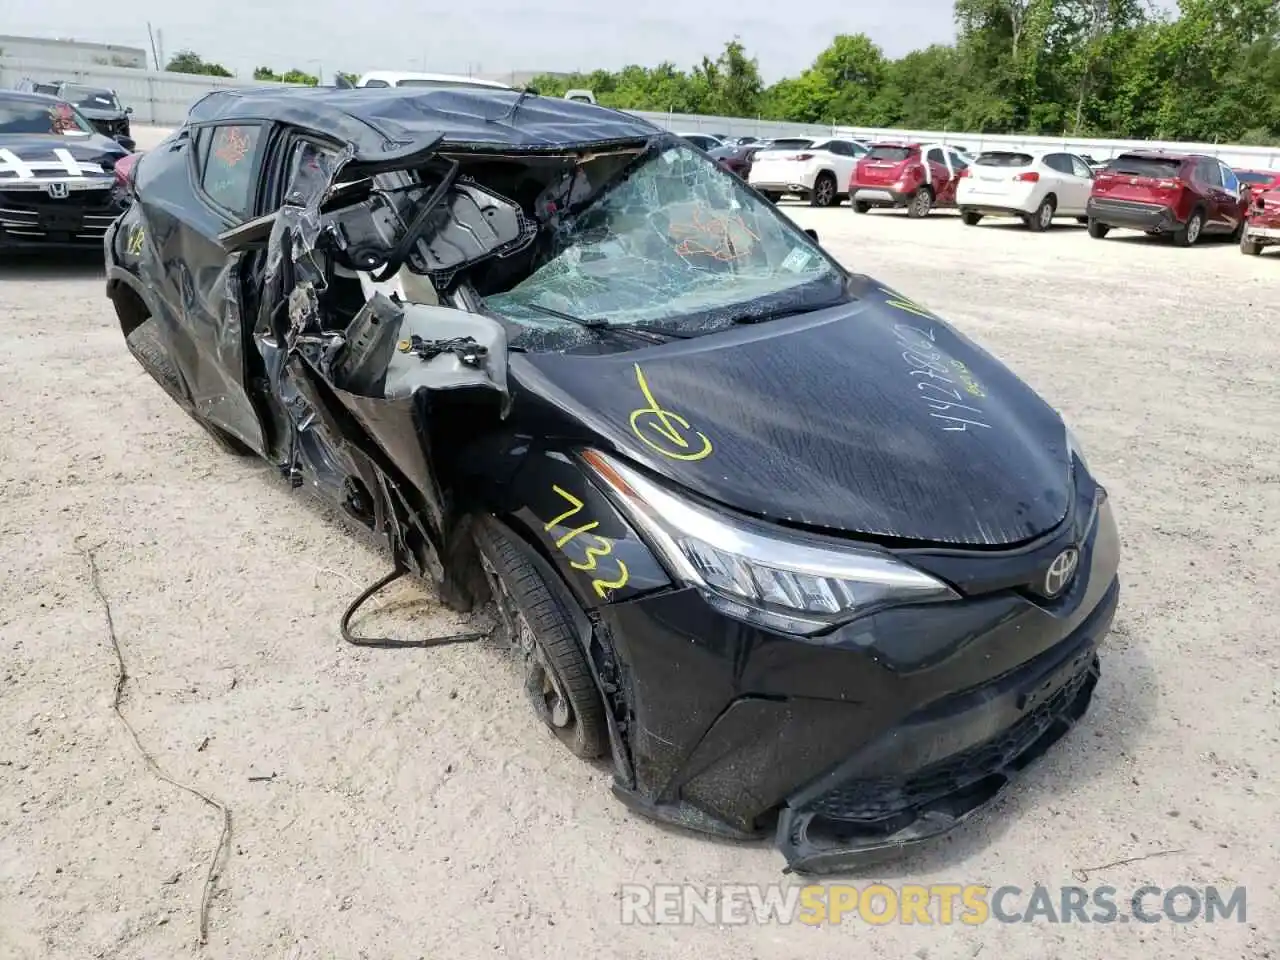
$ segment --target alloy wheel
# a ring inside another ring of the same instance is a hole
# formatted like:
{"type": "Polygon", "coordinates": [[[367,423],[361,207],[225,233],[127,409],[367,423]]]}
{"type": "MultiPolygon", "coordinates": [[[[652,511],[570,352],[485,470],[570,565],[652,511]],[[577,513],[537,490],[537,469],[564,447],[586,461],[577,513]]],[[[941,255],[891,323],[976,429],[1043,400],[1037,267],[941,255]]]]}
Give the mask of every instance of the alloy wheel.
{"type": "Polygon", "coordinates": [[[834,194],[835,187],[833,182],[828,178],[822,178],[815,188],[817,195],[818,205],[824,207],[831,204],[834,194]]]}
{"type": "Polygon", "coordinates": [[[1202,224],[1200,214],[1194,214],[1186,227],[1188,244],[1193,244],[1197,241],[1202,229],[1202,224]]]}

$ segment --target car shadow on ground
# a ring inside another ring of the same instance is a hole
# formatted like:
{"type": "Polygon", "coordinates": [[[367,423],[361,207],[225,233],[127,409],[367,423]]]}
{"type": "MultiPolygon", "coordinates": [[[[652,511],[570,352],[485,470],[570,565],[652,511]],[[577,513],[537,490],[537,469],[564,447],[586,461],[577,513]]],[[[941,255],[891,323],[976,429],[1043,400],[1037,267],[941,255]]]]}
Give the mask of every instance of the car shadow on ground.
{"type": "Polygon", "coordinates": [[[105,278],[103,255],[100,247],[81,251],[57,251],[43,252],[13,251],[0,254],[0,283],[20,282],[35,283],[49,283],[65,280],[77,280],[105,278]]]}
{"type": "MultiPolygon", "coordinates": [[[[1034,233],[1030,228],[1020,221],[1011,219],[1005,220],[990,220],[985,220],[974,226],[978,229],[987,229],[996,231],[1034,233]]],[[[1060,222],[1056,221],[1049,226],[1044,232],[1064,233],[1075,232],[1086,232],[1087,226],[1066,220],[1060,222]]]]}

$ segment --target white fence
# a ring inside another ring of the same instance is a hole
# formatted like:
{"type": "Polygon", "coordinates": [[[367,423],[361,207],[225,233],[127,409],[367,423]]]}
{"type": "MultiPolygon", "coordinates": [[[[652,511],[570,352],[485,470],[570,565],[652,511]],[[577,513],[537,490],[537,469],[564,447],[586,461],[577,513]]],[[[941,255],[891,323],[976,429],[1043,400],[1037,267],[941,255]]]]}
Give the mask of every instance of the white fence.
{"type": "MultiPolygon", "coordinates": [[[[734,118],[634,111],[637,115],[676,132],[702,132],[763,137],[837,134],[867,139],[934,141],[962,145],[974,151],[999,148],[1049,147],[1088,154],[1101,161],[1129,149],[1163,149],[1212,155],[1240,168],[1280,169],[1280,147],[1252,147],[1239,145],[1043,137],[829,126],[734,118]]],[[[135,122],[166,127],[180,124],[191,104],[209,91],[257,84],[251,78],[222,78],[99,66],[69,69],[65,63],[0,57],[0,89],[11,88],[20,78],[72,80],[114,88],[125,105],[133,106],[135,122]]]]}

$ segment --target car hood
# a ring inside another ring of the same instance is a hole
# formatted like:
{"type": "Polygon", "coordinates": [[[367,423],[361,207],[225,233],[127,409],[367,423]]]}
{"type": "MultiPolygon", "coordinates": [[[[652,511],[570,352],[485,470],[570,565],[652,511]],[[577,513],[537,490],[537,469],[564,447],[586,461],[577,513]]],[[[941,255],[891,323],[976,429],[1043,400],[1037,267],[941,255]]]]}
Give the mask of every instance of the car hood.
{"type": "MultiPolygon", "coordinates": [[[[82,136],[68,136],[49,134],[10,134],[0,133],[0,151],[8,151],[19,160],[37,162],[55,162],[58,158],[56,150],[66,150],[78,163],[108,171],[120,157],[127,155],[128,151],[113,139],[97,134],[82,136]]],[[[0,178],[4,177],[6,164],[4,159],[0,159],[0,178]]]]}
{"type": "Polygon", "coordinates": [[[735,509],[784,523],[898,540],[961,545],[1007,545],[1033,538],[1055,527],[1066,515],[1071,490],[1070,459],[1063,422],[1056,412],[995,358],[925,309],[866,278],[853,279],[861,299],[835,308],[613,355],[512,354],[511,372],[523,389],[578,421],[583,439],[604,444],[679,485],[735,509]]]}

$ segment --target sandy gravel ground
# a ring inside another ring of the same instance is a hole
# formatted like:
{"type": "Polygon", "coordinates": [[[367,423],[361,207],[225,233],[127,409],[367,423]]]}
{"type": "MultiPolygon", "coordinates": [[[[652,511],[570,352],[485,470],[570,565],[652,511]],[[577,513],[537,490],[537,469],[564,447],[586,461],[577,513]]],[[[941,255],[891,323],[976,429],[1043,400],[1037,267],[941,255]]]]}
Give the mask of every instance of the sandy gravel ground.
{"type": "MultiPolygon", "coordinates": [[[[855,880],[1072,885],[1073,870],[1163,851],[1181,852],[1092,872],[1090,885],[1248,885],[1246,924],[901,926],[657,928],[619,925],[620,882],[779,882],[782,860],[770,847],[725,844],[660,828],[627,812],[610,796],[607,771],[578,762],[538,727],[519,690],[516,665],[487,643],[414,651],[357,651],[339,638],[341,609],[388,562],[264,469],[219,452],[140,369],[124,348],[93,260],[0,263],[0,703],[0,958],[354,958],[601,957],[760,960],[871,955],[898,958],[1263,958],[1277,954],[1280,590],[1279,255],[1245,259],[1229,244],[1182,251],[1141,238],[1092,241],[1074,224],[1037,236],[1009,226],[965,228],[951,215],[927,220],[791,208],[841,258],[927,304],[995,351],[1065,412],[1115,499],[1124,540],[1124,596],[1094,708],[1084,722],[995,806],[935,847],[855,880]],[[215,888],[208,947],[193,946],[204,871],[220,825],[216,812],[150,774],[111,711],[115,662],[80,547],[95,546],[130,676],[124,709],[166,771],[225,802],[233,814],[232,852],[215,888]]],[[[454,625],[426,594],[407,586],[384,603],[375,621],[406,637],[454,625]]]]}

